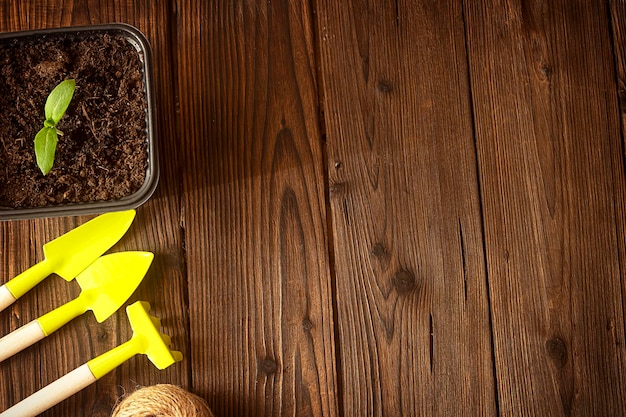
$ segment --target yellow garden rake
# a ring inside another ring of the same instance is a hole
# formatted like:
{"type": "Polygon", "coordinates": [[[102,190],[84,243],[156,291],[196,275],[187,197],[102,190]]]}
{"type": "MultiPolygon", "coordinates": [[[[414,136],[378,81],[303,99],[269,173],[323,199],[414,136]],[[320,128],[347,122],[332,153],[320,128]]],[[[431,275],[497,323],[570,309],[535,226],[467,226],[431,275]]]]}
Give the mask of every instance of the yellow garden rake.
{"type": "Polygon", "coordinates": [[[158,369],[164,369],[178,361],[182,360],[182,352],[169,350],[170,337],[159,332],[160,320],[156,317],[149,315],[150,305],[143,301],[139,301],[127,307],[126,311],[134,334],[130,340],[115,348],[89,361],[38,391],[2,413],[0,417],[12,417],[19,416],[28,417],[35,416],[39,414],[88,386],[137,354],[145,354],[158,369]]]}

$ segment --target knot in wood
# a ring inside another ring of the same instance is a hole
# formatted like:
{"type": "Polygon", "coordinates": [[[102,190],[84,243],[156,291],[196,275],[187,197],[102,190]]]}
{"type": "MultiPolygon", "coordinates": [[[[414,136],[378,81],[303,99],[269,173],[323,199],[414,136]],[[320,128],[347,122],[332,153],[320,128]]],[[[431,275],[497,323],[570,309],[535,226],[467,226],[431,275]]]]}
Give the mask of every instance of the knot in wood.
{"type": "Polygon", "coordinates": [[[377,258],[385,258],[388,254],[387,250],[384,244],[383,244],[379,242],[374,246],[372,250],[372,254],[377,258]]]}
{"type": "Polygon", "coordinates": [[[109,335],[107,331],[105,329],[101,328],[102,329],[97,332],[97,339],[99,343],[105,342],[109,340],[109,335]]]}
{"type": "Polygon", "coordinates": [[[379,80],[376,86],[377,90],[382,93],[386,94],[390,94],[394,91],[394,87],[393,83],[389,80],[385,79],[380,79],[382,80],[379,80]]]}
{"type": "Polygon", "coordinates": [[[260,361],[259,366],[260,371],[265,374],[268,375],[276,373],[278,366],[277,362],[274,359],[270,358],[265,358],[260,361]]]}
{"type": "Polygon", "coordinates": [[[545,62],[541,62],[539,65],[539,69],[541,76],[542,80],[546,81],[550,81],[553,72],[552,68],[549,64],[545,62]]]}
{"type": "Polygon", "coordinates": [[[330,192],[330,196],[333,197],[339,197],[344,195],[346,187],[344,183],[342,182],[336,182],[332,184],[331,185],[329,190],[330,192]]]}
{"type": "Polygon", "coordinates": [[[415,276],[411,272],[404,269],[400,269],[395,275],[392,280],[394,286],[399,294],[407,294],[415,288],[416,284],[415,276]]]}
{"type": "Polygon", "coordinates": [[[565,343],[560,337],[554,337],[547,340],[546,344],[546,348],[548,356],[553,362],[557,369],[562,369],[567,364],[568,356],[567,347],[565,343]]]}
{"type": "Polygon", "coordinates": [[[303,329],[308,332],[309,331],[313,328],[313,324],[309,318],[308,317],[304,319],[302,323],[303,329]]]}

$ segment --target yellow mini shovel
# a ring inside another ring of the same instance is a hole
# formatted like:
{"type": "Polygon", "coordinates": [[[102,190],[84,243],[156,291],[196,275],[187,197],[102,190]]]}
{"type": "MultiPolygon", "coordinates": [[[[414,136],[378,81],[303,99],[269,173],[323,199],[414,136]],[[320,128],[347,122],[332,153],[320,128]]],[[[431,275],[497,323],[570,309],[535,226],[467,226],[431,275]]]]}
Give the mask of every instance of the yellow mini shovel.
{"type": "Polygon", "coordinates": [[[75,278],[82,288],[80,295],[76,298],[31,322],[0,339],[0,362],[49,335],[77,316],[81,315],[87,311],[92,310],[98,322],[104,321],[122,306],[132,294],[143,279],[153,259],[153,254],[149,252],[134,252],[130,251],[110,254],[100,257],[75,278]]]}
{"type": "Polygon", "coordinates": [[[72,279],[116,243],[126,232],[132,223],[135,216],[134,210],[103,214],[93,219],[57,238],[43,245],[44,259],[0,287],[0,312],[6,308],[48,276],[54,272],[68,281],[72,279]]]}
{"type": "Polygon", "coordinates": [[[169,350],[170,339],[167,335],[159,333],[160,321],[155,317],[148,314],[150,306],[147,302],[139,301],[127,307],[127,313],[133,332],[133,336],[129,341],[91,360],[43,388],[2,413],[0,417],[18,416],[25,417],[34,417],[88,386],[137,354],[145,354],[158,369],[164,369],[181,360],[182,356],[181,352],[169,350]]]}

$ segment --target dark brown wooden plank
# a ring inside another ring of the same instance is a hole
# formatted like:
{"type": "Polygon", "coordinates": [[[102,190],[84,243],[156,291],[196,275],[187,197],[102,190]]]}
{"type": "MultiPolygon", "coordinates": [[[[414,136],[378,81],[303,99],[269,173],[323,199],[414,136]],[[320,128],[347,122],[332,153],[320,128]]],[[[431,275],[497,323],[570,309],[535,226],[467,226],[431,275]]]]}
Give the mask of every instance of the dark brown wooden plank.
{"type": "MultiPolygon", "coordinates": [[[[173,336],[173,345],[184,352],[187,360],[164,371],[159,371],[144,357],[137,357],[82,392],[50,410],[46,416],[92,415],[108,416],[115,402],[123,392],[132,391],[136,386],[167,382],[189,388],[189,348],[184,259],[180,214],[180,184],[175,123],[175,104],[171,47],[171,9],[168,1],[111,2],[59,1],[11,1],[0,4],[0,30],[4,31],[113,22],[126,22],[137,26],[149,39],[154,50],[156,90],[159,120],[161,175],[160,185],[154,197],[138,210],[137,218],[127,235],[112,250],[149,250],[155,252],[155,260],[144,282],[130,301],[145,299],[152,304],[154,313],[163,319],[164,331],[173,336]]],[[[131,334],[125,312],[121,311],[103,324],[98,324],[92,316],[77,319],[37,345],[0,365],[0,409],[4,409],[95,356],[127,340],[131,334]]],[[[41,244],[86,221],[89,217],[69,218],[0,223],[0,251],[2,263],[0,282],[4,282],[42,258],[41,244]]],[[[0,316],[0,330],[4,334],[77,295],[79,288],[56,277],[46,281],[0,316]]]]}
{"type": "Polygon", "coordinates": [[[335,261],[344,415],[439,415],[496,415],[496,402],[493,375],[486,278],[481,219],[461,5],[458,1],[430,2],[320,1],[318,12],[329,171],[335,261]]]}
{"type": "Polygon", "coordinates": [[[322,156],[312,35],[312,11],[308,2],[292,1],[260,2],[178,2],[178,68],[181,138],[184,142],[184,201],[190,299],[192,354],[193,386],[208,398],[217,415],[296,415],[337,416],[337,388],[335,380],[331,284],[327,245],[322,156]]]}
{"type": "MultiPolygon", "coordinates": [[[[610,1],[611,17],[613,41],[613,53],[615,58],[615,62],[617,75],[618,102],[621,119],[621,125],[622,143],[626,142],[626,3],[618,1],[610,1]]],[[[626,265],[626,230],[623,228],[618,228],[617,233],[619,240],[620,267],[623,271],[623,265],[626,265]]],[[[619,212],[625,212],[626,197],[617,195],[616,198],[619,212]]],[[[622,277],[622,300],[626,309],[626,283],[622,277]]],[[[626,330],[626,316],[625,320],[622,324],[626,330]]]]}
{"type": "Polygon", "coordinates": [[[622,415],[626,409],[626,353],[624,345],[623,281],[624,271],[619,259],[624,244],[619,243],[624,227],[624,168],[607,2],[567,1],[552,0],[543,2],[503,1],[466,2],[469,53],[484,213],[486,248],[492,303],[495,354],[501,413],[506,416],[559,416],[622,415]]]}

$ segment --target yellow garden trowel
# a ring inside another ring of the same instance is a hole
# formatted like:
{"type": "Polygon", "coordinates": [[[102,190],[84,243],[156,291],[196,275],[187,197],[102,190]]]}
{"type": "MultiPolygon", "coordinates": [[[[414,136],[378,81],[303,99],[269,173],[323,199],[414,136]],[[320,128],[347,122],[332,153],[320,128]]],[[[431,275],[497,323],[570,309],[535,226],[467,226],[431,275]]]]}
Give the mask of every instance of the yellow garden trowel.
{"type": "Polygon", "coordinates": [[[75,278],[82,289],[80,295],[76,298],[31,322],[0,339],[0,362],[49,335],[74,318],[92,309],[98,323],[104,321],[122,306],[132,294],[145,276],[153,259],[153,254],[149,252],[136,252],[130,251],[110,254],[100,257],[75,278]]]}
{"type": "Polygon", "coordinates": [[[82,271],[122,238],[132,223],[135,216],[135,210],[122,211],[103,214],[43,245],[44,260],[25,271],[0,287],[0,312],[6,308],[48,276],[54,273],[69,281],[82,271]]]}
{"type": "Polygon", "coordinates": [[[34,417],[93,383],[132,357],[139,354],[145,354],[152,363],[160,370],[164,369],[177,362],[182,360],[182,353],[169,349],[170,337],[159,332],[160,322],[158,318],[148,314],[150,307],[149,302],[137,301],[126,308],[133,332],[132,338],[128,341],[82,365],[33,394],[0,414],[0,417],[34,417]]]}

